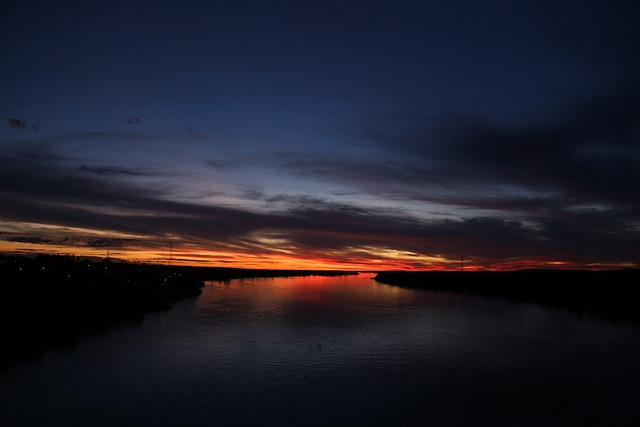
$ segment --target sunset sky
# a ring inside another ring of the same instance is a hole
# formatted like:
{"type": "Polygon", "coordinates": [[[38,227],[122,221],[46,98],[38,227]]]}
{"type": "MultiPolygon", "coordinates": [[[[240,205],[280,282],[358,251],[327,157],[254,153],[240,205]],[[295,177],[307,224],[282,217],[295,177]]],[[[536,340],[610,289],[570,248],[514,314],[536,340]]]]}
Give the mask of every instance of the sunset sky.
{"type": "Polygon", "coordinates": [[[0,71],[0,253],[65,253],[167,263],[170,249],[174,264],[260,268],[389,269],[457,269],[463,256],[465,269],[640,267],[640,3],[636,0],[439,1],[309,0],[287,1],[46,1],[10,0],[0,2],[0,37],[4,41],[0,71]]]}

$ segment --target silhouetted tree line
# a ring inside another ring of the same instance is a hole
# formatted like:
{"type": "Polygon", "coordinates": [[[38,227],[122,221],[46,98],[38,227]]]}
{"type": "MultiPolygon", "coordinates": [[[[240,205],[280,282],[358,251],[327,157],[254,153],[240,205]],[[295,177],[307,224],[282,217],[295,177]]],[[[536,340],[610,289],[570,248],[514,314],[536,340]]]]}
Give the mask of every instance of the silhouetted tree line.
{"type": "Polygon", "coordinates": [[[122,263],[115,263],[108,260],[97,262],[72,256],[55,256],[41,255],[35,258],[0,256],[0,336],[3,350],[0,357],[0,363],[4,366],[22,358],[37,355],[44,349],[53,345],[72,345],[79,336],[104,330],[123,321],[142,319],[146,313],[170,309],[172,303],[178,300],[199,295],[203,283],[192,276],[163,266],[122,263]]]}
{"type": "Polygon", "coordinates": [[[72,346],[80,336],[103,331],[123,321],[143,319],[146,313],[170,309],[173,303],[179,300],[199,295],[205,280],[227,281],[238,278],[357,274],[336,271],[240,269],[236,268],[210,268],[119,262],[108,259],[97,261],[74,256],[48,255],[29,257],[0,255],[0,344],[3,349],[0,353],[0,368],[10,365],[18,360],[40,355],[44,349],[53,346],[72,346]]]}
{"type": "Polygon", "coordinates": [[[478,296],[503,298],[512,301],[530,302],[543,306],[567,309],[575,313],[615,321],[628,320],[640,326],[640,269],[622,269],[602,271],[580,270],[527,270],[496,272],[383,272],[377,274],[375,280],[382,283],[415,289],[426,289],[467,294],[478,296]]]}

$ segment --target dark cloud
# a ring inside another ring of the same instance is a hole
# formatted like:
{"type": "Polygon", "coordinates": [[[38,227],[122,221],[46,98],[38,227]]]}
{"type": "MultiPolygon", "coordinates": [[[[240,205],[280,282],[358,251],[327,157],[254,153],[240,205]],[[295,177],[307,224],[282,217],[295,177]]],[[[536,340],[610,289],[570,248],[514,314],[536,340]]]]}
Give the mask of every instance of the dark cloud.
{"type": "Polygon", "coordinates": [[[27,125],[28,124],[24,121],[16,118],[12,118],[8,120],[9,125],[14,128],[26,129],[27,125]]]}
{"type": "Polygon", "coordinates": [[[323,207],[328,202],[320,197],[316,197],[304,195],[279,194],[268,196],[264,195],[263,198],[267,203],[281,204],[287,206],[292,213],[296,207],[323,207]]]}
{"type": "Polygon", "coordinates": [[[394,174],[385,175],[385,169],[381,171],[385,179],[412,184],[436,185],[455,189],[465,187],[485,193],[501,186],[516,188],[533,193],[550,192],[572,199],[637,206],[637,188],[635,183],[640,181],[640,112],[640,89],[602,98],[578,106],[563,118],[557,116],[549,123],[517,127],[492,124],[484,121],[459,119],[443,124],[433,124],[428,128],[409,129],[400,135],[379,134],[375,139],[381,149],[398,163],[391,163],[394,174]]]}
{"type": "Polygon", "coordinates": [[[100,238],[87,237],[79,235],[72,237],[46,237],[46,231],[44,234],[34,235],[12,235],[8,233],[0,233],[0,240],[4,240],[10,242],[26,243],[42,245],[50,245],[83,246],[96,248],[107,247],[122,247],[135,245],[136,241],[132,239],[100,238]]]}
{"type": "Polygon", "coordinates": [[[4,239],[2,239],[2,235],[0,235],[0,239],[5,240],[11,242],[29,243],[34,244],[48,244],[53,243],[53,240],[44,238],[40,236],[9,236],[4,239]]]}
{"type": "Polygon", "coordinates": [[[86,246],[95,248],[114,247],[122,247],[136,245],[140,242],[130,239],[104,238],[90,238],[86,240],[86,246]]]}
{"type": "Polygon", "coordinates": [[[243,198],[250,200],[264,200],[265,198],[265,193],[263,188],[262,187],[254,186],[250,187],[246,186],[242,189],[242,194],[243,198]]]}
{"type": "Polygon", "coordinates": [[[99,175],[111,175],[115,176],[119,175],[130,176],[142,176],[149,175],[139,170],[135,170],[116,166],[91,166],[81,165],[79,169],[82,172],[99,175]]]}
{"type": "Polygon", "coordinates": [[[115,232],[137,233],[152,236],[163,236],[170,233],[183,235],[187,238],[222,240],[249,233],[262,227],[280,227],[287,221],[283,217],[255,214],[239,209],[183,203],[167,200],[163,189],[151,189],[113,180],[113,173],[95,173],[88,175],[84,169],[67,169],[42,159],[4,158],[0,160],[5,166],[0,171],[0,216],[7,220],[22,221],[108,230],[115,232]]]}
{"type": "MultiPolygon", "coordinates": [[[[467,218],[455,220],[433,220],[421,223],[339,209],[329,211],[313,208],[313,203],[302,203],[307,211],[295,210],[298,216],[309,218],[319,229],[349,231],[360,236],[377,236],[379,245],[388,232],[390,241],[396,237],[424,239],[424,246],[404,243],[404,247],[420,253],[448,253],[473,251],[476,258],[503,259],[529,254],[560,259],[568,257],[597,263],[601,252],[612,263],[616,258],[634,262],[634,246],[640,236],[640,200],[637,195],[640,174],[640,90],[630,90],[583,103],[561,116],[555,116],[537,123],[508,126],[461,118],[438,122],[433,117],[417,116],[394,123],[393,131],[373,127],[362,134],[368,147],[378,150],[377,155],[352,159],[335,157],[310,160],[284,159],[282,169],[290,174],[333,182],[389,200],[424,202],[451,209],[464,208],[470,212],[467,218]]],[[[271,200],[282,201],[289,196],[276,196],[271,200]]]]}
{"type": "Polygon", "coordinates": [[[292,174],[331,181],[351,186],[375,195],[398,199],[403,198],[470,207],[485,207],[489,205],[509,209],[514,202],[522,207],[528,205],[561,207],[582,203],[596,203],[634,210],[638,209],[637,184],[640,178],[640,89],[583,102],[562,117],[555,116],[542,123],[516,126],[510,126],[463,118],[441,120],[428,116],[394,119],[388,129],[372,126],[360,135],[367,147],[377,150],[377,155],[353,159],[336,157],[317,159],[311,161],[292,158],[283,162],[282,169],[292,174]]]}

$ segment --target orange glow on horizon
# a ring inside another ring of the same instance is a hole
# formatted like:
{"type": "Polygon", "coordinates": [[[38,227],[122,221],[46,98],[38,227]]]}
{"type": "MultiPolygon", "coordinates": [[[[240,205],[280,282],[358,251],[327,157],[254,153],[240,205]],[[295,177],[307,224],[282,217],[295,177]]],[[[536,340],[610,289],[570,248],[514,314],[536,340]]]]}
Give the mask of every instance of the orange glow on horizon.
{"type": "MultiPolygon", "coordinates": [[[[306,256],[275,252],[258,254],[242,252],[229,252],[175,247],[158,249],[142,248],[110,248],[72,247],[61,245],[47,245],[31,243],[0,241],[0,253],[20,255],[49,254],[70,255],[82,257],[110,258],[130,262],[203,267],[223,267],[253,269],[286,270],[331,270],[354,271],[391,271],[395,270],[416,271],[505,271],[536,268],[547,269],[590,269],[594,270],[628,268],[639,268],[634,264],[579,264],[570,262],[528,259],[524,260],[510,260],[486,266],[475,264],[472,259],[465,259],[463,270],[458,259],[448,260],[440,257],[436,262],[416,263],[415,256],[404,257],[401,252],[389,257],[389,251],[382,249],[380,256],[375,256],[374,248],[354,253],[341,253],[334,256],[311,254],[306,256]]],[[[425,257],[426,260],[434,261],[434,258],[425,257]]]]}

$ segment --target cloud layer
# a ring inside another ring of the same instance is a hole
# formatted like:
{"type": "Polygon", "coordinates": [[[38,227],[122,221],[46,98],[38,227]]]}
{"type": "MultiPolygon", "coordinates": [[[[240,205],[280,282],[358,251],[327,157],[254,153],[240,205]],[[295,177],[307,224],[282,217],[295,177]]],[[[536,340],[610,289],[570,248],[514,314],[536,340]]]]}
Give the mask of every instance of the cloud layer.
{"type": "MultiPolygon", "coordinates": [[[[53,147],[46,154],[5,149],[0,172],[0,216],[14,228],[1,234],[4,241],[18,243],[72,245],[92,248],[165,247],[171,239],[188,254],[188,248],[230,256],[287,256],[303,264],[303,260],[324,260],[331,264],[386,265],[416,268],[444,268],[456,265],[461,256],[481,268],[558,264],[566,266],[634,265],[640,233],[640,205],[636,183],[640,182],[640,160],[639,91],[632,91],[622,95],[600,99],[547,122],[525,126],[505,126],[465,119],[433,121],[421,116],[387,121],[386,127],[371,126],[355,133],[359,139],[357,156],[304,155],[295,151],[266,156],[236,168],[230,162],[229,171],[274,168],[276,173],[299,179],[352,190],[339,197],[277,192],[275,188],[243,187],[234,197],[247,203],[230,204],[177,199],[170,189],[156,184],[164,179],[188,186],[188,177],[105,164],[77,164],[78,160],[57,156],[53,147]],[[20,224],[48,224],[48,230],[29,228],[20,224]]],[[[219,165],[205,159],[195,167],[219,169],[219,165]]],[[[63,138],[67,143],[78,137],[63,138]]]]}
{"type": "Polygon", "coordinates": [[[0,16],[0,35],[9,40],[0,69],[0,251],[69,252],[165,262],[169,255],[183,262],[260,267],[384,269],[407,268],[458,268],[462,256],[468,268],[567,267],[638,267],[640,154],[640,46],[639,7],[636,1],[592,2],[579,7],[569,2],[423,2],[413,1],[279,2],[247,1],[185,2],[165,1],[152,7],[116,0],[104,5],[70,1],[38,5],[11,1],[0,16]]]}

